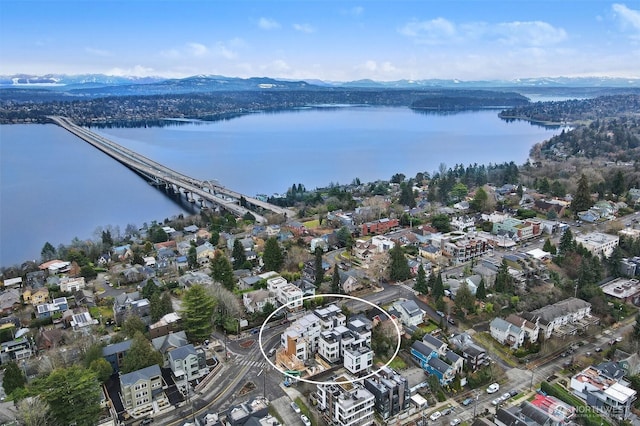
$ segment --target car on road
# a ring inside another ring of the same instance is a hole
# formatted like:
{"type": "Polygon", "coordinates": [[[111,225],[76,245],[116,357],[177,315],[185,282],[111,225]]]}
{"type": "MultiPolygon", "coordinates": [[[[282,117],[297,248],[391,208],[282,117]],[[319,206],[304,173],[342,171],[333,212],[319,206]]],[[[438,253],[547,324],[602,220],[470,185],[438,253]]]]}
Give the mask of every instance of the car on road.
{"type": "Polygon", "coordinates": [[[602,352],[602,348],[600,347],[596,347],[595,350],[596,353],[602,352]]]}
{"type": "Polygon", "coordinates": [[[448,318],[447,321],[449,324],[454,325],[455,325],[455,321],[451,318],[448,318]]]}
{"type": "Polygon", "coordinates": [[[491,394],[497,392],[499,389],[499,384],[497,383],[492,383],[491,386],[490,384],[486,390],[487,393],[491,394]]]}
{"type": "Polygon", "coordinates": [[[290,404],[295,413],[300,414],[301,412],[300,408],[295,402],[291,402],[291,404],[290,404]]]}
{"type": "Polygon", "coordinates": [[[502,402],[502,400],[499,396],[498,398],[493,399],[491,402],[492,405],[496,406],[502,402]]]}
{"type": "Polygon", "coordinates": [[[308,417],[305,415],[303,413],[300,417],[302,421],[305,426],[311,426],[312,424],[308,417]]]}
{"type": "Polygon", "coordinates": [[[439,419],[442,415],[440,411],[436,411],[430,415],[430,420],[435,421],[439,419]]]}
{"type": "Polygon", "coordinates": [[[148,425],[154,422],[152,418],[145,418],[140,422],[140,426],[147,425],[148,425]]]}
{"type": "Polygon", "coordinates": [[[445,317],[445,316],[444,312],[440,311],[436,311],[436,314],[441,317],[445,317]]]}
{"type": "Polygon", "coordinates": [[[449,415],[452,411],[452,409],[451,408],[447,408],[441,411],[442,416],[444,416],[449,415]]]}
{"type": "Polygon", "coordinates": [[[461,420],[457,418],[455,418],[449,422],[450,426],[456,426],[460,424],[461,422],[461,420]]]}
{"type": "Polygon", "coordinates": [[[276,352],[276,348],[275,347],[270,349],[267,356],[269,357],[273,356],[276,352]]]}
{"type": "Polygon", "coordinates": [[[505,393],[501,396],[501,398],[504,402],[505,401],[511,398],[511,394],[509,392],[507,392],[505,393]]]}
{"type": "Polygon", "coordinates": [[[465,406],[467,406],[471,404],[474,400],[473,398],[466,398],[466,399],[462,401],[462,405],[465,406]]]}
{"type": "Polygon", "coordinates": [[[512,397],[513,397],[517,395],[518,393],[518,391],[516,390],[511,390],[509,393],[511,398],[512,397]]]}

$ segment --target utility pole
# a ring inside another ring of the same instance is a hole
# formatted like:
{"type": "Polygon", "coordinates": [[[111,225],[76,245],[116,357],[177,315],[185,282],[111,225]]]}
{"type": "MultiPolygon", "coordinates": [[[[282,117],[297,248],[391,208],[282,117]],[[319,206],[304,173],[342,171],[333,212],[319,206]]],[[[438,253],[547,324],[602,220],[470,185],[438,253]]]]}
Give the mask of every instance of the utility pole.
{"type": "Polygon", "coordinates": [[[476,396],[475,400],[473,416],[474,420],[476,417],[476,413],[477,407],[479,396],[479,392],[476,392],[476,396]]]}
{"type": "Polygon", "coordinates": [[[531,369],[531,378],[529,390],[530,391],[532,390],[532,386],[534,377],[534,371],[535,370],[531,369]]]}

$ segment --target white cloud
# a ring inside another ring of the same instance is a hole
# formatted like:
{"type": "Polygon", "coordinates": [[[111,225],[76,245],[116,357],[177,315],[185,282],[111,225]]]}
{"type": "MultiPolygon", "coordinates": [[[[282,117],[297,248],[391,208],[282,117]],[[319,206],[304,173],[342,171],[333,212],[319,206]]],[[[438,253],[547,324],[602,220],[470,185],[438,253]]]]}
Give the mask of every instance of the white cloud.
{"type": "Polygon", "coordinates": [[[630,31],[634,32],[633,38],[640,39],[640,11],[628,8],[625,4],[612,4],[612,8],[622,27],[624,30],[630,29],[630,31]]]}
{"type": "Polygon", "coordinates": [[[517,21],[511,22],[501,23],[494,27],[494,31],[500,41],[506,44],[513,45],[538,46],[546,46],[556,44],[563,41],[568,37],[563,28],[556,28],[546,22],[536,21],[529,21],[525,22],[517,21]]]}
{"type": "Polygon", "coordinates": [[[111,52],[104,50],[95,48],[87,47],[84,49],[86,53],[96,56],[107,57],[112,56],[111,52]]]}
{"type": "Polygon", "coordinates": [[[234,59],[238,57],[237,53],[228,47],[222,42],[217,42],[215,48],[215,54],[219,56],[221,56],[227,59],[234,59]]]}
{"type": "Polygon", "coordinates": [[[283,73],[291,71],[291,67],[284,60],[278,59],[260,67],[261,70],[270,72],[279,73],[283,73]]]}
{"type": "Polygon", "coordinates": [[[208,48],[204,45],[199,43],[191,42],[193,43],[188,43],[187,47],[190,54],[193,56],[199,57],[204,56],[209,52],[208,48]]]}
{"type": "Polygon", "coordinates": [[[456,36],[457,32],[455,24],[441,17],[426,21],[413,21],[406,24],[401,28],[399,30],[400,33],[406,36],[413,38],[417,43],[434,44],[438,44],[449,41],[456,36]]]}
{"type": "Polygon", "coordinates": [[[272,19],[261,17],[258,22],[259,29],[260,28],[264,30],[268,30],[279,29],[281,26],[278,22],[272,19]]]}
{"type": "Polygon", "coordinates": [[[303,24],[293,24],[293,28],[297,31],[299,31],[305,33],[311,33],[315,32],[315,28],[309,24],[305,23],[303,24]]]}

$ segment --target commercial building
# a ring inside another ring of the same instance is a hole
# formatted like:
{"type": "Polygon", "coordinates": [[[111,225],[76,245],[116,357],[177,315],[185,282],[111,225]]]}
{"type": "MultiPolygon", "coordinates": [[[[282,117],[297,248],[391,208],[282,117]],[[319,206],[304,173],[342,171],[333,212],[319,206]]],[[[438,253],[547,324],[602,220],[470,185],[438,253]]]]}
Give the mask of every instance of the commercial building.
{"type": "Polygon", "coordinates": [[[575,242],[582,245],[591,253],[596,256],[600,256],[609,257],[613,251],[619,244],[619,238],[618,236],[597,232],[593,232],[585,234],[579,234],[575,236],[575,242]]]}

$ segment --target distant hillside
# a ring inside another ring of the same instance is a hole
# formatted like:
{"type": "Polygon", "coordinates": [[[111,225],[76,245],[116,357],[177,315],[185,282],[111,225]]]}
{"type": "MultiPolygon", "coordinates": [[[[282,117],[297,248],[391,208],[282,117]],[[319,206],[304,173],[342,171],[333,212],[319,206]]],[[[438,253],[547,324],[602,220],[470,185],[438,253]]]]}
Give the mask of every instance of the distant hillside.
{"type": "Polygon", "coordinates": [[[422,97],[411,104],[411,108],[418,109],[441,110],[451,110],[475,108],[498,107],[503,107],[507,105],[525,105],[529,104],[529,99],[517,93],[511,92],[503,92],[483,90],[468,90],[461,89],[457,90],[441,91],[437,93],[430,92],[426,92],[424,97],[422,97]]]}

